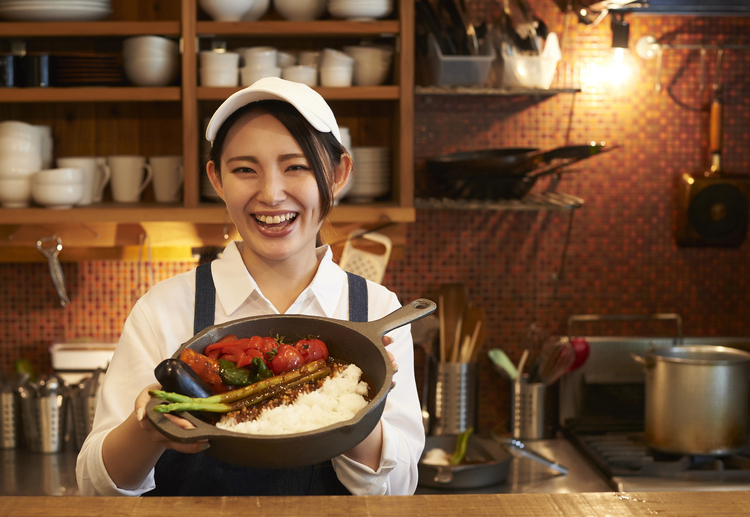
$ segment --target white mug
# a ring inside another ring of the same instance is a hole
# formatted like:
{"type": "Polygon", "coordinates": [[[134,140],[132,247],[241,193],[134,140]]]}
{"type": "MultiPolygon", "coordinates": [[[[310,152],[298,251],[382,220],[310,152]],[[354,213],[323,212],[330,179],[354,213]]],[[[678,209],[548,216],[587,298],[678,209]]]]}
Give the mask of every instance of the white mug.
{"type": "Polygon", "coordinates": [[[165,156],[153,156],[149,158],[149,163],[153,170],[153,186],[155,198],[157,202],[173,203],[179,201],[179,194],[183,179],[183,157],[176,155],[169,155],[165,156]]]}
{"type": "Polygon", "coordinates": [[[57,159],[57,165],[61,168],[73,168],[82,169],[84,176],[84,191],[83,198],[76,204],[80,206],[88,205],[95,201],[101,201],[104,188],[110,179],[111,173],[108,166],[100,164],[100,158],[91,156],[80,156],[76,157],[63,157],[57,159]]]}
{"type": "Polygon", "coordinates": [[[103,201],[103,193],[105,188],[111,177],[111,169],[108,164],[106,157],[101,156],[96,158],[96,162],[98,167],[105,171],[105,173],[102,177],[101,183],[95,184],[93,190],[92,203],[99,203],[103,201]]]}
{"type": "Polygon", "coordinates": [[[113,200],[116,202],[139,202],[141,193],[153,178],[153,171],[151,166],[146,162],[146,156],[130,155],[114,155],[108,157],[107,161],[111,172],[111,185],[113,200]]]}

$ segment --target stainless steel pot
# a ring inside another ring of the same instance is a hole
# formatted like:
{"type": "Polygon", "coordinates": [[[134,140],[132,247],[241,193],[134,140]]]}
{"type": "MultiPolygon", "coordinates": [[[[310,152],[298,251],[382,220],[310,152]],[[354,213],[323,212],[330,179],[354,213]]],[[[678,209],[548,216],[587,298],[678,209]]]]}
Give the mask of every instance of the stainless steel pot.
{"type": "Polygon", "coordinates": [[[653,348],[643,357],[632,354],[633,359],[644,366],[646,371],[645,394],[645,431],[647,444],[655,450],[673,454],[710,455],[730,454],[740,448],[746,442],[750,391],[750,353],[728,347],[704,345],[653,348]]]}

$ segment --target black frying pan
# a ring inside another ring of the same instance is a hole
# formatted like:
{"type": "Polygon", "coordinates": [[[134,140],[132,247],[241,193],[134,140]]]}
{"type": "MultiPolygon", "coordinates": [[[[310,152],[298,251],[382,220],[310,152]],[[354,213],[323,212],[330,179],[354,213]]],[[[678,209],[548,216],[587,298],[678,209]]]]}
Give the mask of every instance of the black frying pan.
{"type": "Polygon", "coordinates": [[[486,199],[519,199],[526,195],[539,177],[556,173],[561,169],[581,160],[618,148],[620,146],[604,147],[604,143],[584,145],[566,146],[546,151],[530,148],[506,148],[454,153],[436,156],[427,160],[427,171],[430,176],[435,178],[434,186],[437,190],[432,194],[450,197],[486,199]]]}
{"type": "MultiPolygon", "coordinates": [[[[484,487],[498,484],[505,481],[513,456],[506,451],[502,445],[492,440],[480,437],[476,435],[470,435],[467,444],[466,459],[477,463],[452,466],[438,466],[426,464],[421,460],[418,465],[419,481],[420,486],[453,490],[484,487]]],[[[456,444],[456,435],[427,436],[423,455],[433,448],[439,448],[452,455],[456,444]]]]}
{"type": "Polygon", "coordinates": [[[230,334],[240,337],[283,335],[287,342],[315,335],[327,344],[331,357],[358,365],[376,393],[372,400],[352,419],[314,431],[287,435],[249,435],[222,430],[188,413],[179,414],[196,425],[196,429],[185,430],[170,422],[165,416],[152,410],[154,406],[164,402],[156,399],[149,401],[146,413],[154,426],[163,434],[175,442],[187,443],[208,438],[211,446],[205,453],[227,463],[258,468],[294,468],[322,462],[346,452],[362,441],[375,427],[381,416],[392,380],[392,370],[388,356],[382,344],[382,337],[385,333],[427,316],[436,310],[436,304],[429,299],[417,299],[379,320],[362,323],[318,317],[286,315],[251,317],[209,327],[184,344],[172,356],[177,358],[184,347],[203,353],[207,346],[230,334]]]}

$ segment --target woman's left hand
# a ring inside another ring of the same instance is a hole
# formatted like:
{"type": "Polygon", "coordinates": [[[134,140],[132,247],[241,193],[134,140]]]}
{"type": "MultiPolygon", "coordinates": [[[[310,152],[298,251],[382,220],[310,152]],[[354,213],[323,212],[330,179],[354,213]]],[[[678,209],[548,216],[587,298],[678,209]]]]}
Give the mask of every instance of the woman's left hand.
{"type": "MultiPolygon", "coordinates": [[[[393,354],[387,350],[386,351],[391,362],[392,368],[394,374],[398,372],[398,366],[396,362],[393,354]]],[[[383,336],[382,340],[385,347],[393,343],[393,339],[388,336],[383,336]]]]}

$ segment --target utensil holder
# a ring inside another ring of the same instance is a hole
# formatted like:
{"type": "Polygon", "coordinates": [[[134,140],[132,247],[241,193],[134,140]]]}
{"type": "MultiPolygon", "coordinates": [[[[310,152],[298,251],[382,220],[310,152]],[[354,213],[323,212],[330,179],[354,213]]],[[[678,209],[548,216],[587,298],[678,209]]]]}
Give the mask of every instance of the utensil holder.
{"type": "Polygon", "coordinates": [[[440,362],[437,366],[435,378],[435,392],[433,398],[433,407],[430,413],[435,416],[431,428],[432,434],[437,436],[447,434],[459,434],[470,427],[477,428],[478,369],[477,363],[462,363],[440,362]]]}
{"type": "Polygon", "coordinates": [[[512,390],[510,414],[510,431],[513,438],[527,440],[552,438],[551,426],[547,425],[546,416],[546,405],[545,400],[547,384],[542,383],[530,383],[523,381],[512,383],[512,390]]]}
{"type": "Polygon", "coordinates": [[[65,439],[65,427],[67,412],[68,398],[62,395],[48,396],[22,399],[23,424],[26,442],[33,453],[58,453],[64,451],[65,439]]]}
{"type": "Polygon", "coordinates": [[[0,415],[2,434],[0,444],[0,449],[13,449],[19,447],[21,440],[21,416],[19,398],[11,391],[3,391],[0,395],[0,415]]]}
{"type": "Polygon", "coordinates": [[[97,401],[97,397],[93,396],[87,396],[86,391],[79,389],[72,393],[70,399],[70,403],[72,410],[72,416],[74,440],[76,450],[80,451],[85,440],[92,428],[97,401]]]}

